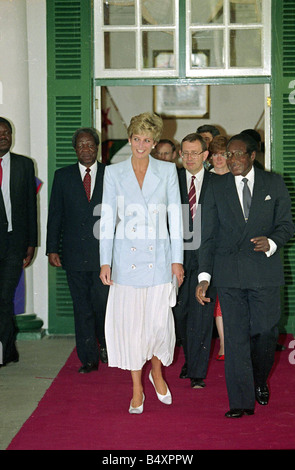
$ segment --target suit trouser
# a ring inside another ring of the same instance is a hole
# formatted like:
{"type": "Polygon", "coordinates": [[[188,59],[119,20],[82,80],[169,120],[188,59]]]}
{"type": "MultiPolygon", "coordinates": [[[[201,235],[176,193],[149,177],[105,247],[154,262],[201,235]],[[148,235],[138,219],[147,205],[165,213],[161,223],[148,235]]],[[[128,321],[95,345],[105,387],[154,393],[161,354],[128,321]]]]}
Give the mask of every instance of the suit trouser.
{"type": "Polygon", "coordinates": [[[281,312],[280,307],[280,287],[271,287],[269,288],[246,289],[222,288],[217,289],[221,307],[223,319],[225,343],[225,372],[230,408],[254,409],[255,401],[255,386],[260,386],[266,384],[270,372],[273,365],[278,333],[278,324],[281,312]]]}
{"type": "Polygon", "coordinates": [[[15,344],[17,333],[17,329],[15,324],[14,307],[14,295],[22,272],[23,260],[22,254],[17,250],[15,250],[12,244],[12,238],[10,234],[9,238],[8,247],[5,258],[0,259],[0,340],[2,344],[3,360],[4,364],[14,358],[16,354],[16,348],[15,344]]]}
{"type": "Polygon", "coordinates": [[[105,347],[104,327],[106,306],[108,294],[108,286],[103,285],[99,277],[99,271],[80,271],[66,270],[69,288],[73,302],[77,354],[83,366],[87,363],[93,363],[98,364],[99,360],[99,347],[105,347]]]}
{"type": "Polygon", "coordinates": [[[214,309],[216,293],[216,289],[211,287],[209,295],[212,297],[212,302],[203,306],[198,303],[195,297],[195,290],[198,282],[197,277],[197,270],[186,272],[184,283],[180,288],[177,305],[173,309],[177,333],[181,341],[187,365],[188,377],[193,378],[205,378],[207,373],[211,345],[214,320],[214,309]]]}

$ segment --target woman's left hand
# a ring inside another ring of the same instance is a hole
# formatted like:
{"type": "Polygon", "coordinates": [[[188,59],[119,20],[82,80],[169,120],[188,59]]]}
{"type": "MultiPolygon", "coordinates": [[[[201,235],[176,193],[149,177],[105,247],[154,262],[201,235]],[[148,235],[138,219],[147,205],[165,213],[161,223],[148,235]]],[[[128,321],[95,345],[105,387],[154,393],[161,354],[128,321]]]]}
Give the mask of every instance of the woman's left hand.
{"type": "Polygon", "coordinates": [[[179,263],[173,263],[172,266],[172,275],[176,275],[178,281],[178,285],[181,286],[182,282],[183,284],[184,276],[184,272],[183,265],[179,263]]]}

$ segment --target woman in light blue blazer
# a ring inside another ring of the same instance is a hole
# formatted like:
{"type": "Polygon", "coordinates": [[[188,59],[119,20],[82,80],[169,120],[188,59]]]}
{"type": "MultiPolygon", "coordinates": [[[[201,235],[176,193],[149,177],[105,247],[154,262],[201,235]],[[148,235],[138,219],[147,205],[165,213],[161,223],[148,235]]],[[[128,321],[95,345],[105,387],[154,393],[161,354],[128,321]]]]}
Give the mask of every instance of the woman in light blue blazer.
{"type": "Polygon", "coordinates": [[[100,277],[103,283],[110,286],[106,316],[105,329],[109,366],[130,370],[133,384],[133,396],[128,411],[133,414],[142,414],[145,397],[141,378],[143,365],[150,359],[152,365],[149,378],[155,389],[158,399],[165,404],[172,404],[172,398],[168,387],[162,376],[162,365],[169,366],[173,359],[175,343],[175,331],[172,311],[174,290],[172,278],[180,285],[183,281],[183,251],[182,216],[179,186],[175,164],[156,160],[149,154],[159,140],[163,127],[162,118],[150,113],[144,113],[132,118],[127,131],[132,155],[128,160],[107,167],[105,171],[100,232],[100,250],[101,270],[100,277]]]}

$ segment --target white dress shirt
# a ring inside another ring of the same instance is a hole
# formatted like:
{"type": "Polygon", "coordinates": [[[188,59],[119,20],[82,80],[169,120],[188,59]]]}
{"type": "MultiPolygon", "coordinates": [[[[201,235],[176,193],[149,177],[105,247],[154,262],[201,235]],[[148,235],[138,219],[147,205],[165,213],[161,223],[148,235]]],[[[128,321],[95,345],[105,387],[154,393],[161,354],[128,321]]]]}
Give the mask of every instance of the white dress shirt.
{"type": "Polygon", "coordinates": [[[194,175],[187,170],[186,171],[187,188],[188,194],[190,189],[191,184],[191,180],[192,176],[195,176],[194,184],[196,189],[196,205],[198,205],[198,202],[202,186],[204,174],[204,168],[202,168],[198,173],[194,175]]]}
{"type": "MultiPolygon", "coordinates": [[[[92,197],[93,192],[95,184],[97,169],[97,161],[95,161],[95,163],[91,166],[89,167],[91,171],[90,170],[91,182],[91,192],[90,196],[92,197]]],[[[78,162],[81,176],[82,180],[83,181],[86,174],[86,169],[87,167],[78,162]]]]}
{"type": "Polygon", "coordinates": [[[10,152],[7,152],[2,158],[2,169],[3,171],[2,184],[1,188],[3,197],[6,214],[8,222],[8,232],[12,231],[11,205],[10,192],[10,152]]]}

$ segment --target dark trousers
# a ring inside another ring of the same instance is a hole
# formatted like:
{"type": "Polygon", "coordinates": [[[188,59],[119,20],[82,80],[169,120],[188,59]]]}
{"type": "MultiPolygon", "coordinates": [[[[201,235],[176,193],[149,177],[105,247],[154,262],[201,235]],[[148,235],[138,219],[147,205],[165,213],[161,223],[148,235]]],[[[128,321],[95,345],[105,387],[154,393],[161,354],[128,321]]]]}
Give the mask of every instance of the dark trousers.
{"type": "Polygon", "coordinates": [[[15,343],[16,341],[17,329],[15,325],[14,306],[14,296],[22,271],[23,261],[22,254],[15,250],[12,244],[12,238],[10,237],[7,251],[5,257],[0,259],[0,342],[2,343],[3,363],[9,362],[14,359],[17,353],[15,343]]]}
{"type": "Polygon", "coordinates": [[[230,408],[254,409],[255,401],[255,386],[260,386],[266,383],[273,364],[278,334],[278,324],[281,312],[280,307],[280,287],[271,288],[246,289],[224,288],[217,288],[223,318],[225,342],[225,374],[230,408]]]}
{"type": "Polygon", "coordinates": [[[80,360],[83,365],[87,363],[93,363],[98,364],[99,360],[99,347],[105,347],[104,327],[106,306],[108,294],[108,286],[103,285],[99,277],[99,271],[77,271],[67,270],[66,274],[71,295],[73,302],[76,340],[77,353],[80,360]]]}
{"type": "Polygon", "coordinates": [[[177,304],[173,310],[176,328],[176,334],[181,341],[187,365],[188,377],[193,378],[205,378],[207,373],[212,337],[214,318],[214,309],[216,294],[216,288],[210,288],[209,294],[212,298],[212,302],[203,306],[198,303],[195,297],[195,290],[198,282],[196,270],[187,272],[186,273],[184,282],[180,289],[177,304]]]}

